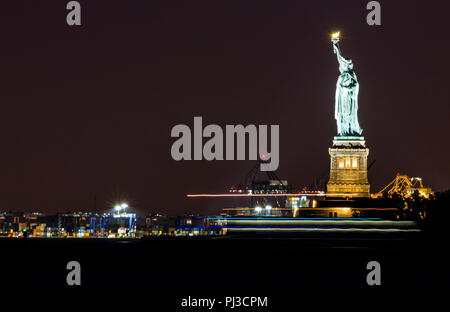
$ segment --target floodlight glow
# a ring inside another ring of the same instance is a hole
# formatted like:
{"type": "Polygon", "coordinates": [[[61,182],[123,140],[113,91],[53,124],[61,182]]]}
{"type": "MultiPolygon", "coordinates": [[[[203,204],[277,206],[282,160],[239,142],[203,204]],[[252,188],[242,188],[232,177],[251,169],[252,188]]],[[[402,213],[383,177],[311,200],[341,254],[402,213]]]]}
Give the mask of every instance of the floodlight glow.
{"type": "Polygon", "coordinates": [[[268,210],[271,210],[272,208],[272,206],[270,205],[266,205],[266,207],[264,207],[268,210]]]}
{"type": "Polygon", "coordinates": [[[128,205],[129,204],[123,203],[119,206],[121,206],[121,208],[125,209],[126,207],[127,209],[128,205]]]}
{"type": "Polygon", "coordinates": [[[256,206],[255,209],[256,212],[261,212],[262,208],[258,206],[256,206]]]}
{"type": "Polygon", "coordinates": [[[114,208],[115,210],[120,211],[121,208],[123,208],[119,205],[116,205],[114,208]]]}

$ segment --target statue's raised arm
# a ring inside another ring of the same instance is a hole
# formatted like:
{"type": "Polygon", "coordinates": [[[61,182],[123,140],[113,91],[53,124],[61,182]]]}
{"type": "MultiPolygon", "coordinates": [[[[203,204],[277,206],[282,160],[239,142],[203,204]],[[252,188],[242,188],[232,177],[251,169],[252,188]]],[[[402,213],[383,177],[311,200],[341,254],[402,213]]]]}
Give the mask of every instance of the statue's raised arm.
{"type": "Polygon", "coordinates": [[[339,69],[341,73],[348,69],[349,61],[350,61],[351,64],[351,60],[346,60],[342,55],[339,47],[338,43],[333,43],[334,52],[337,56],[337,58],[339,65],[339,69]]]}
{"type": "Polygon", "coordinates": [[[337,57],[339,64],[342,60],[343,59],[345,60],[342,56],[338,43],[333,43],[333,46],[334,52],[337,56],[337,57]]]}

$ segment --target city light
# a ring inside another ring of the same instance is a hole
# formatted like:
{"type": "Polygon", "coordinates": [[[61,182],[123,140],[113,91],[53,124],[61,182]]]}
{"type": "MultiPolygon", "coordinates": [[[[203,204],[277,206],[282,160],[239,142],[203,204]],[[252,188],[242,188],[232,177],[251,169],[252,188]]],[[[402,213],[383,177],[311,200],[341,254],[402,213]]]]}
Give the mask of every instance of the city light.
{"type": "Polygon", "coordinates": [[[124,210],[129,207],[127,203],[120,203],[122,204],[117,204],[114,206],[114,210],[118,211],[116,212],[120,214],[121,210],[124,210]]]}

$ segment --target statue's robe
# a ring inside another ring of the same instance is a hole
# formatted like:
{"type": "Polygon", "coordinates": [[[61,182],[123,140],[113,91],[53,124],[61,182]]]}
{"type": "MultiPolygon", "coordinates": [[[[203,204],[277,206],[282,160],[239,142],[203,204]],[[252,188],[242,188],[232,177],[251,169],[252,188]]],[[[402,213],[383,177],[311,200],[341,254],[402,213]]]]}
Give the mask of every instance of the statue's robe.
{"type": "Polygon", "coordinates": [[[338,132],[338,136],[346,136],[359,135],[363,132],[358,123],[357,111],[358,109],[358,100],[359,84],[356,75],[353,71],[345,71],[340,68],[341,74],[338,79],[336,87],[335,104],[335,119],[337,120],[338,132]]]}

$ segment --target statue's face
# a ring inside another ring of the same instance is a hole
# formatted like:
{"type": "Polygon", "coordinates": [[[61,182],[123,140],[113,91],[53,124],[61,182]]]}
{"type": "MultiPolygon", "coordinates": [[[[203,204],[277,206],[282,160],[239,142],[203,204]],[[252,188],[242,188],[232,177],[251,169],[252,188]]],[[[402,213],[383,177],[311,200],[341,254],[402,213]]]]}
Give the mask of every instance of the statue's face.
{"type": "Polygon", "coordinates": [[[353,65],[352,60],[348,59],[350,60],[347,60],[347,66],[346,66],[348,71],[352,71],[353,69],[353,65]]]}

